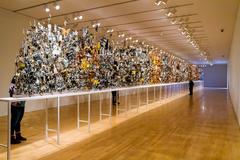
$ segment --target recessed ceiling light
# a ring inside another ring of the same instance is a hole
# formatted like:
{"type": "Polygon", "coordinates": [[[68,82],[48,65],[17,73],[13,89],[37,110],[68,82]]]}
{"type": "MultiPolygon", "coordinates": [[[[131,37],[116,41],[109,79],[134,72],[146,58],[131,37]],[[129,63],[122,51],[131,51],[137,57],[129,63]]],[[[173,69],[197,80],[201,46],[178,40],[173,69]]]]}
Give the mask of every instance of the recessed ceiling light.
{"type": "Polygon", "coordinates": [[[167,17],[171,17],[174,16],[177,11],[175,8],[172,8],[168,10],[166,14],[167,17]]]}
{"type": "Polygon", "coordinates": [[[78,17],[79,20],[82,20],[83,18],[82,14],[81,16],[78,17]]]}
{"type": "Polygon", "coordinates": [[[155,3],[155,5],[159,6],[162,5],[166,5],[167,4],[167,0],[156,0],[155,3]]]}
{"type": "Polygon", "coordinates": [[[100,27],[101,23],[94,23],[92,26],[93,28],[98,27],[100,27]]]}
{"type": "Polygon", "coordinates": [[[56,1],[55,6],[56,11],[57,10],[60,10],[60,6],[56,1]]]}
{"type": "Polygon", "coordinates": [[[44,6],[45,12],[50,12],[50,7],[49,9],[48,5],[46,5],[44,6]]]}
{"type": "Polygon", "coordinates": [[[175,24],[179,22],[178,21],[176,18],[174,18],[171,20],[171,24],[175,24]]]}
{"type": "Polygon", "coordinates": [[[111,33],[115,31],[113,29],[109,29],[108,28],[107,33],[111,33]]]}

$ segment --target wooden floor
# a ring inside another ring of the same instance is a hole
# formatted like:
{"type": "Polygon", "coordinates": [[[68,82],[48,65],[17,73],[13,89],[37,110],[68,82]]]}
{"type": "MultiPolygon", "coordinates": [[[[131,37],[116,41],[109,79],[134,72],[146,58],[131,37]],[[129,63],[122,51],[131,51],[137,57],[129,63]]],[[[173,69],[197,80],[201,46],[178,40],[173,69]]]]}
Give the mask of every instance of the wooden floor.
{"type": "MultiPolygon", "coordinates": [[[[99,118],[98,114],[98,102],[93,102],[92,115],[92,122],[96,122],[92,127],[92,133],[88,135],[87,129],[83,127],[76,131],[75,119],[76,111],[76,106],[68,107],[61,111],[63,139],[62,145],[58,146],[52,141],[49,143],[44,142],[44,118],[44,112],[40,111],[26,114],[24,119],[23,126],[24,134],[28,137],[28,141],[20,145],[13,146],[13,159],[26,160],[32,159],[51,160],[240,160],[240,131],[229,99],[227,90],[218,90],[207,89],[195,92],[193,97],[186,95],[171,102],[166,104],[157,103],[150,111],[145,108],[141,108],[138,115],[135,110],[126,116],[122,115],[117,118],[113,117],[112,120],[106,119],[101,122],[97,122],[99,118]],[[105,128],[105,130],[97,130],[97,128],[105,128]]],[[[54,121],[55,116],[51,118],[50,122],[54,121]]],[[[84,114],[84,107],[80,109],[84,114]]]]}

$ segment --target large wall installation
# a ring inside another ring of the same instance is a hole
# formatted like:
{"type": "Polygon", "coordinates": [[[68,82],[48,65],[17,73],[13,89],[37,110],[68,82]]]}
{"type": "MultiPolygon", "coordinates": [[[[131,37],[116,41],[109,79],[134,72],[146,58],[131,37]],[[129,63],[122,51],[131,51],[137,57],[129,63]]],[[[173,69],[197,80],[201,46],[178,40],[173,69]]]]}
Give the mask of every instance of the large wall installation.
{"type": "Polygon", "coordinates": [[[114,45],[111,40],[103,36],[97,42],[94,35],[89,32],[88,28],[84,28],[80,31],[75,31],[50,24],[45,25],[36,22],[25,31],[22,46],[16,59],[16,72],[14,77],[16,81],[16,88],[17,94],[25,94],[29,95],[67,91],[98,89],[113,87],[133,86],[145,84],[177,82],[186,81],[190,79],[196,80],[200,79],[197,67],[187,63],[183,60],[163,51],[158,52],[152,48],[140,45],[140,42],[134,46],[132,45],[125,45],[121,47],[114,45]]]}

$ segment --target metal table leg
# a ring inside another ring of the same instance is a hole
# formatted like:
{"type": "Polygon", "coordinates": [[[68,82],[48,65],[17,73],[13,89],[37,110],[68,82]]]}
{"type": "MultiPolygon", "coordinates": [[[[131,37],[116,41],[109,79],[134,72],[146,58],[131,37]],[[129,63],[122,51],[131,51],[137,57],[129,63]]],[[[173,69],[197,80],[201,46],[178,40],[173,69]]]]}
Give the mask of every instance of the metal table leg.
{"type": "Polygon", "coordinates": [[[11,152],[10,154],[11,150],[11,102],[8,102],[8,129],[7,144],[7,160],[10,160],[11,158],[11,152]]]}
{"type": "Polygon", "coordinates": [[[47,142],[48,134],[48,99],[46,99],[45,102],[45,139],[47,142]]]}
{"type": "Polygon", "coordinates": [[[127,117],[128,104],[128,93],[126,89],[125,94],[125,111],[127,117]]]}
{"type": "Polygon", "coordinates": [[[52,129],[48,127],[48,113],[47,98],[46,101],[46,106],[45,111],[46,115],[45,130],[46,142],[47,140],[49,136],[48,137],[48,132],[53,132],[57,133],[57,139],[56,141],[59,146],[60,142],[60,97],[57,97],[57,129],[52,129]]]}
{"type": "Polygon", "coordinates": [[[155,86],[154,89],[154,97],[153,102],[155,102],[156,92],[155,94],[156,90],[155,92],[155,86]]]}
{"type": "MultiPolygon", "coordinates": [[[[109,116],[111,120],[111,117],[112,117],[112,93],[111,92],[109,92],[109,116]]],[[[117,94],[115,98],[117,98],[117,94]]],[[[117,100],[116,100],[117,101],[117,100]]],[[[116,103],[117,103],[117,102],[116,103]]]]}
{"type": "Polygon", "coordinates": [[[80,116],[80,107],[79,102],[80,104],[79,100],[79,96],[77,96],[77,127],[79,130],[80,126],[80,122],[79,124],[80,116]]]}
{"type": "Polygon", "coordinates": [[[140,103],[141,103],[140,99],[140,95],[139,88],[137,90],[138,103],[137,113],[138,112],[139,112],[140,103]]]}
{"type": "Polygon", "coordinates": [[[101,121],[103,116],[108,116],[110,119],[112,115],[112,99],[111,95],[112,95],[110,91],[109,93],[109,113],[107,114],[102,112],[102,97],[100,94],[100,108],[99,106],[100,110],[100,119],[101,121]]]}
{"type": "Polygon", "coordinates": [[[162,88],[163,87],[159,86],[159,101],[161,101],[161,95],[162,93],[161,94],[162,90],[161,92],[162,88]]]}
{"type": "Polygon", "coordinates": [[[146,98],[147,103],[146,107],[148,108],[149,103],[149,99],[148,88],[146,88],[146,93],[147,95],[146,96],[147,100],[146,98]]]}
{"type": "Polygon", "coordinates": [[[99,115],[101,121],[102,119],[102,96],[100,92],[99,95],[99,109],[100,117],[99,115]]]}
{"type": "Polygon", "coordinates": [[[7,136],[6,134],[7,141],[6,145],[4,144],[0,144],[0,147],[3,147],[7,149],[7,160],[10,160],[11,158],[11,103],[10,100],[7,104],[7,136]]]}
{"type": "MultiPolygon", "coordinates": [[[[81,119],[80,114],[79,110],[80,111],[79,107],[80,107],[78,104],[78,119],[77,117],[78,121],[78,125],[80,129],[80,123],[87,123],[88,125],[88,132],[90,132],[90,107],[91,103],[90,94],[88,94],[88,120],[85,120],[81,119]]],[[[79,97],[78,98],[79,100],[79,97]]],[[[79,105],[79,102],[78,103],[79,105]]]]}
{"type": "Polygon", "coordinates": [[[91,96],[92,95],[88,94],[88,131],[89,133],[91,128],[90,127],[90,115],[92,114],[90,114],[91,100],[91,96]]]}
{"type": "Polygon", "coordinates": [[[58,97],[57,100],[57,143],[60,144],[60,97],[58,97]]]}

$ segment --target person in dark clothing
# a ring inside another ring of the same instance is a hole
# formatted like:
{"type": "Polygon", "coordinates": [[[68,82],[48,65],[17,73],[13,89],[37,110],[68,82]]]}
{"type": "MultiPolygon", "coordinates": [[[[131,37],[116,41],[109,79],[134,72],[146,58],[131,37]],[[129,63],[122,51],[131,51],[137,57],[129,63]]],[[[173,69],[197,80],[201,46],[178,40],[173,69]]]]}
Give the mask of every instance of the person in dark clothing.
{"type": "Polygon", "coordinates": [[[192,80],[189,80],[189,95],[193,95],[193,91],[194,83],[192,80]]]}
{"type": "MultiPolygon", "coordinates": [[[[22,142],[20,141],[26,141],[27,139],[21,135],[21,121],[24,115],[25,105],[25,101],[22,101],[18,102],[12,102],[11,105],[11,144],[18,144],[22,142]]],[[[15,78],[13,78],[11,82],[11,84],[9,90],[10,97],[13,97],[15,93],[16,86],[15,85],[15,78]]]]}
{"type": "Polygon", "coordinates": [[[112,91],[112,105],[115,106],[117,102],[117,91],[112,91]]]}

